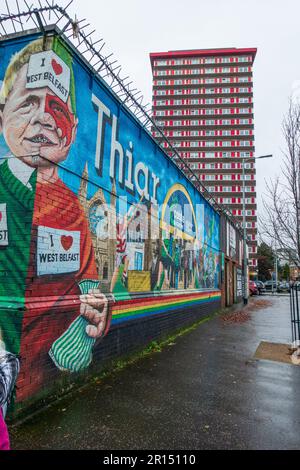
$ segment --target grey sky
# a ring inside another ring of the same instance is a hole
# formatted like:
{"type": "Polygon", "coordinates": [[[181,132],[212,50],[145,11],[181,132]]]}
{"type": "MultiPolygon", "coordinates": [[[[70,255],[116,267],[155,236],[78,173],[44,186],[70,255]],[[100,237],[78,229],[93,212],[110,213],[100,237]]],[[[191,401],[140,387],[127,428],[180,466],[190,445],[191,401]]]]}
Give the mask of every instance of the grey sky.
{"type": "MultiPolygon", "coordinates": [[[[280,150],[284,145],[281,133],[281,123],[288,106],[288,99],[294,88],[300,90],[300,61],[299,44],[300,0],[187,0],[183,2],[178,0],[117,0],[111,1],[75,0],[69,10],[79,18],[86,18],[96,30],[95,35],[105,39],[107,53],[113,52],[122,66],[124,76],[129,74],[135,85],[141,90],[145,97],[145,102],[151,102],[151,93],[152,77],[149,56],[149,52],[183,49],[239,47],[257,47],[258,51],[254,65],[254,106],[256,149],[256,156],[273,153],[273,159],[259,160],[256,165],[257,171],[258,212],[262,212],[262,195],[265,189],[264,179],[280,173],[280,165],[282,157],[280,150]]],[[[66,5],[70,0],[57,0],[61,5],[66,5]]],[[[34,4],[38,4],[37,0],[32,0],[34,4]]]]}

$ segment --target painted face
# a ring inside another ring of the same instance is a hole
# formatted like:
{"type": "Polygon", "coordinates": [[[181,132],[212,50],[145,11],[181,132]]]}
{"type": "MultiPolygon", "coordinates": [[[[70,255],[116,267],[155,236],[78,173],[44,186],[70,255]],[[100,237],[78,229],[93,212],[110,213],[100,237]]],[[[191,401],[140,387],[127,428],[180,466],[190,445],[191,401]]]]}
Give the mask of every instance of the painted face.
{"type": "Polygon", "coordinates": [[[74,115],[70,111],[67,105],[59,98],[55,96],[46,94],[46,98],[45,109],[45,113],[50,114],[53,118],[55,122],[57,127],[60,131],[62,139],[66,138],[66,145],[69,146],[71,142],[72,132],[75,122],[74,115]]]}
{"type": "Polygon", "coordinates": [[[6,101],[2,115],[2,129],[7,144],[14,155],[18,157],[31,166],[39,166],[48,167],[55,163],[65,160],[68,154],[70,147],[74,140],[77,122],[71,110],[69,99],[66,104],[59,98],[52,93],[48,88],[26,89],[26,77],[28,65],[26,63],[19,72],[12,89],[6,101]],[[36,156],[42,157],[37,159],[36,156]]]}

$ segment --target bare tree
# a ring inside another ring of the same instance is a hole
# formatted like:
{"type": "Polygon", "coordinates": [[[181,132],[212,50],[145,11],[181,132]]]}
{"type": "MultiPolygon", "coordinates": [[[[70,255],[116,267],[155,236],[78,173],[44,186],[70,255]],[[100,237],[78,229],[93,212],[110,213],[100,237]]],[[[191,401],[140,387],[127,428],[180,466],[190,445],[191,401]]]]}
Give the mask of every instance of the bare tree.
{"type": "Polygon", "coordinates": [[[296,266],[300,269],[300,102],[290,99],[288,112],[284,117],[282,125],[282,130],[286,145],[283,154],[283,164],[281,168],[282,174],[266,184],[267,193],[263,202],[265,210],[265,215],[259,218],[260,224],[264,238],[273,241],[276,247],[285,251],[296,266]]]}

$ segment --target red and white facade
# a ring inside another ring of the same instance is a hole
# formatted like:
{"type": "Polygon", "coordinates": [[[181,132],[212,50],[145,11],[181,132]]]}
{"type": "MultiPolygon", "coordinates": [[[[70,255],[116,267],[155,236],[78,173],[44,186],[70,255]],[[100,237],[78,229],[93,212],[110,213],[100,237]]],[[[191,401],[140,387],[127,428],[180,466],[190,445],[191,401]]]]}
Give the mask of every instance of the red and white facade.
{"type": "MultiPolygon", "coordinates": [[[[256,53],[256,48],[234,49],[218,49],[163,52],[150,54],[153,76],[153,117],[156,123],[172,143],[182,158],[184,158],[219,203],[228,206],[232,213],[242,224],[243,214],[243,196],[242,161],[244,161],[245,169],[246,224],[248,236],[251,240],[249,248],[250,271],[255,271],[257,264],[256,256],[257,248],[256,177],[254,154],[253,87],[252,68],[256,53]]],[[[161,140],[159,132],[154,130],[153,135],[157,140],[161,140]]]]}

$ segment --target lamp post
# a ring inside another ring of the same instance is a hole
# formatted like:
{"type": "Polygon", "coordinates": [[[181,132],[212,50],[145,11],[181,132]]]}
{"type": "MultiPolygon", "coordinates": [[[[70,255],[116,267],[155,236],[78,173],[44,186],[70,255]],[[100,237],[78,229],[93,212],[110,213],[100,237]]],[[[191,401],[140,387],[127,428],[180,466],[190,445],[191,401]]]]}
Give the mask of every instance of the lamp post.
{"type": "Polygon", "coordinates": [[[248,304],[247,287],[248,282],[247,277],[247,263],[246,242],[247,238],[246,229],[246,213],[245,206],[246,208],[245,197],[245,163],[248,159],[248,161],[252,161],[258,159],[274,157],[273,156],[272,154],[269,155],[265,155],[257,157],[246,157],[242,157],[242,168],[243,190],[243,253],[244,257],[243,264],[243,277],[244,281],[243,298],[244,305],[248,304]]]}
{"type": "MultiPolygon", "coordinates": [[[[275,293],[277,292],[278,274],[278,267],[277,252],[277,248],[276,239],[275,237],[274,252],[274,265],[275,283],[275,293]]],[[[274,292],[274,279],[272,279],[272,295],[274,292]]]]}

